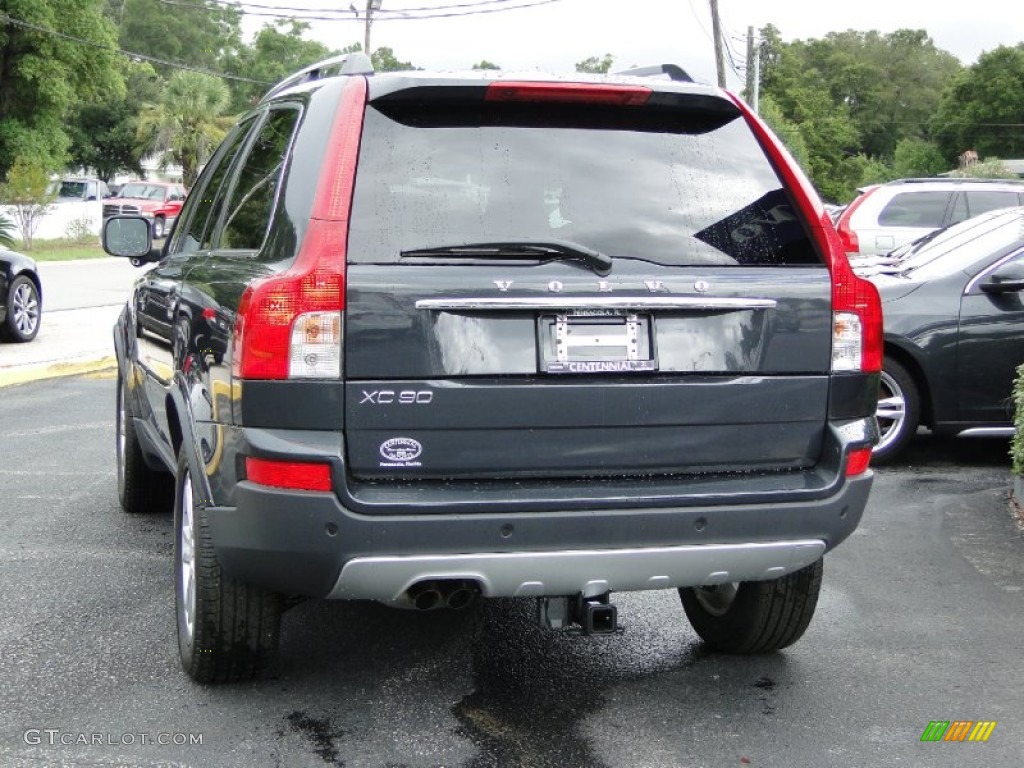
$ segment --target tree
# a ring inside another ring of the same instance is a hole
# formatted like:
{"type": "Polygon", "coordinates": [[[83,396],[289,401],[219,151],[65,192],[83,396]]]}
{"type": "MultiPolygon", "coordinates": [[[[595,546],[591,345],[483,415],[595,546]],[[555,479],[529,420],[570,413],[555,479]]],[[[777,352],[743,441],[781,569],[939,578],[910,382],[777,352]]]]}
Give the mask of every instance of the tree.
{"type": "Polygon", "coordinates": [[[895,178],[930,177],[949,171],[950,165],[939,148],[935,143],[912,137],[901,139],[896,146],[894,154],[893,169],[895,178]]]}
{"type": "Polygon", "coordinates": [[[951,161],[966,150],[974,150],[981,156],[1024,157],[1024,42],[1012,47],[1002,46],[981,55],[975,64],[959,73],[946,90],[932,122],[937,141],[945,156],[951,161]]]}
{"type": "MultiPolygon", "coordinates": [[[[210,69],[217,69],[223,59],[236,53],[241,43],[241,11],[231,4],[209,0],[176,0],[172,3],[155,2],[151,0],[106,0],[106,14],[117,27],[120,45],[124,49],[169,61],[210,69]]],[[[157,72],[168,78],[175,69],[156,63],[157,72]]]]}
{"type": "Polygon", "coordinates": [[[575,71],[581,73],[586,73],[607,74],[613,64],[614,58],[609,52],[602,57],[593,56],[576,63],[575,67],[575,71]]]}
{"type": "Polygon", "coordinates": [[[96,175],[108,182],[118,173],[125,172],[138,176],[143,174],[137,149],[137,130],[140,104],[155,103],[160,99],[162,84],[150,64],[125,61],[124,66],[127,93],[123,96],[112,94],[94,101],[80,103],[69,118],[68,126],[71,142],[69,153],[73,165],[95,170],[96,175]]]}
{"type": "Polygon", "coordinates": [[[418,69],[410,62],[402,62],[396,58],[393,51],[390,47],[383,46],[374,50],[370,57],[375,71],[380,72],[413,70],[418,69]]]}
{"type": "Polygon", "coordinates": [[[31,249],[35,232],[42,219],[51,209],[51,204],[56,196],[56,190],[51,189],[50,174],[41,161],[17,158],[8,172],[7,182],[0,185],[0,200],[11,206],[12,213],[20,230],[23,245],[26,250],[31,249]]]}
{"type": "Polygon", "coordinates": [[[164,92],[162,103],[146,105],[140,114],[137,132],[138,146],[142,153],[152,152],[161,155],[164,168],[172,162],[181,165],[184,185],[193,186],[200,169],[235,119],[223,116],[228,106],[230,97],[227,87],[216,77],[189,71],[179,71],[170,78],[164,92]]]}
{"type": "Polygon", "coordinates": [[[11,249],[15,247],[15,236],[16,232],[14,223],[9,217],[0,212],[0,247],[11,249]]]}
{"type": "Polygon", "coordinates": [[[18,157],[32,158],[46,168],[61,168],[66,161],[69,138],[66,130],[69,113],[78,102],[99,98],[107,94],[123,94],[124,84],[112,49],[116,43],[115,29],[103,15],[103,0],[0,0],[0,8],[12,19],[0,26],[0,179],[4,178],[18,157]],[[96,48],[59,36],[67,32],[101,46],[96,48]]]}
{"type": "MultiPolygon", "coordinates": [[[[236,54],[228,57],[224,61],[225,69],[243,74],[248,78],[274,84],[294,72],[331,56],[333,52],[320,42],[305,39],[304,34],[310,29],[306,22],[281,20],[273,24],[265,24],[255,37],[251,45],[243,45],[236,54]]],[[[242,112],[259,101],[269,86],[252,83],[236,81],[231,84],[232,96],[232,112],[242,112]]]]}
{"type": "Polygon", "coordinates": [[[501,67],[485,59],[473,65],[471,69],[478,70],[500,70],[501,67]]]}

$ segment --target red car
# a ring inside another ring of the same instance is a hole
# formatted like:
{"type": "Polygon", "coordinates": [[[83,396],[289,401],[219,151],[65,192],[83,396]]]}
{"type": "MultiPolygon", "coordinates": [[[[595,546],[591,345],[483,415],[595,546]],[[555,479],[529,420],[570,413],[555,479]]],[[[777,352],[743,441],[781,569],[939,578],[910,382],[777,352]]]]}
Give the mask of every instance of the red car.
{"type": "Polygon", "coordinates": [[[134,181],[124,185],[116,197],[108,200],[103,207],[104,218],[120,214],[138,214],[151,219],[154,238],[163,238],[178,216],[188,192],[181,184],[151,181],[134,181]]]}

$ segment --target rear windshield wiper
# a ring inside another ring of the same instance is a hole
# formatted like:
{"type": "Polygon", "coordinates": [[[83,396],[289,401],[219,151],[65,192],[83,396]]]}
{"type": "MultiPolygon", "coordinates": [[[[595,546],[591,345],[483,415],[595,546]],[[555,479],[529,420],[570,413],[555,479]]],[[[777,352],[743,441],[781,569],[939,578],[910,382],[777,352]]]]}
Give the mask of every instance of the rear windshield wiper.
{"type": "Polygon", "coordinates": [[[521,259],[556,260],[573,260],[582,262],[603,277],[611,272],[613,257],[579,244],[560,240],[541,241],[525,240],[508,240],[498,242],[471,243],[422,248],[402,251],[401,257],[423,258],[436,257],[440,258],[521,259]]]}

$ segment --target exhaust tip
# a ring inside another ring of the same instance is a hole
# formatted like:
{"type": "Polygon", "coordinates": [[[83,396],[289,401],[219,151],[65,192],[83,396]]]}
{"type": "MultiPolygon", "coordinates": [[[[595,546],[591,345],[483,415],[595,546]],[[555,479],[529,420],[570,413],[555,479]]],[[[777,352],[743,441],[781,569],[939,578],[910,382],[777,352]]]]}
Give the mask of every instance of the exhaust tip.
{"type": "Polygon", "coordinates": [[[414,585],[407,590],[407,595],[415,608],[419,610],[432,610],[441,607],[444,603],[444,598],[437,584],[431,581],[421,582],[414,585]]]}
{"type": "Polygon", "coordinates": [[[473,602],[479,592],[479,587],[473,582],[465,581],[455,583],[447,594],[446,599],[446,604],[448,608],[455,610],[460,610],[465,608],[473,602]]]}

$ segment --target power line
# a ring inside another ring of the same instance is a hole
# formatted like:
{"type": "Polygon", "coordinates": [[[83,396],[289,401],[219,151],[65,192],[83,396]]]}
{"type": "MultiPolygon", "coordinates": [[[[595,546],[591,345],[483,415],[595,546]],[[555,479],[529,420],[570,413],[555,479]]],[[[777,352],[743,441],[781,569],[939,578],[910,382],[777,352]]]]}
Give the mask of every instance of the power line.
{"type": "Polygon", "coordinates": [[[89,40],[60,32],[13,17],[5,13],[0,13],[0,21],[6,24],[42,33],[113,53],[123,55],[136,60],[142,60],[178,69],[205,74],[220,78],[262,85],[273,85],[269,82],[214,71],[199,67],[195,67],[154,57],[144,54],[125,50],[117,47],[105,45],[89,40]]]}
{"type": "MultiPolygon", "coordinates": [[[[407,10],[381,9],[374,11],[374,20],[418,20],[444,18],[457,18],[467,16],[511,11],[550,4],[562,0],[534,0],[513,5],[502,5],[498,7],[479,7],[500,2],[514,2],[518,0],[489,0],[485,2],[407,10]],[[436,13],[434,11],[445,8],[476,8],[476,10],[467,10],[436,13]]],[[[243,15],[263,17],[292,19],[300,21],[349,21],[363,23],[357,12],[350,18],[347,14],[353,13],[351,9],[344,10],[293,8],[289,10],[282,6],[251,6],[262,10],[248,10],[249,3],[228,3],[224,0],[213,0],[220,3],[223,9],[234,7],[243,15]],[[269,10],[271,8],[278,8],[281,10],[269,10]]],[[[208,7],[199,6],[177,0],[157,0],[165,5],[202,10],[216,10],[208,7]]]]}

